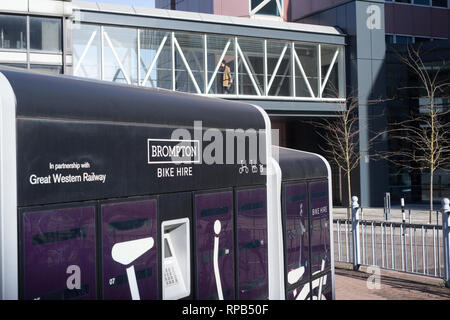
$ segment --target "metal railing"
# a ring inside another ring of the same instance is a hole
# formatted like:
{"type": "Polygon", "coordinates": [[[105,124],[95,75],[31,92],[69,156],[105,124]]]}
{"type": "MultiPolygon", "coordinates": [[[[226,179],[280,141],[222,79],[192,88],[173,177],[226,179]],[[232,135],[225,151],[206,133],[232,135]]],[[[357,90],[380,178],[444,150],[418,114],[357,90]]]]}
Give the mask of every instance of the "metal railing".
{"type": "Polygon", "coordinates": [[[382,221],[359,220],[359,209],[357,203],[353,205],[352,220],[344,219],[333,219],[334,224],[335,261],[350,263],[356,268],[360,265],[375,265],[381,268],[448,279],[450,264],[448,238],[449,231],[448,222],[448,214],[450,210],[443,208],[443,224],[422,224],[382,221]]]}
{"type": "MultiPolygon", "coordinates": [[[[376,265],[383,268],[406,272],[417,273],[437,277],[442,277],[444,273],[442,231],[442,226],[436,225],[414,224],[393,222],[373,221],[359,220],[360,252],[360,264],[365,265],[376,265]]],[[[334,219],[335,230],[335,245],[337,249],[335,252],[335,260],[341,262],[354,263],[353,255],[352,224],[351,220],[341,219],[334,219]]]]}

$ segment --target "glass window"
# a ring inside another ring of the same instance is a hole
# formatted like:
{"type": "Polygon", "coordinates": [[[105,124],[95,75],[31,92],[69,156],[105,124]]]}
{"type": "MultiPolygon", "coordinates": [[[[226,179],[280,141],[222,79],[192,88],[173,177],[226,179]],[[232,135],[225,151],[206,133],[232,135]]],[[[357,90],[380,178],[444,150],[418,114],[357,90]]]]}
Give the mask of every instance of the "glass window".
{"type": "Polygon", "coordinates": [[[423,37],[415,37],[414,40],[415,38],[415,43],[430,42],[431,40],[431,38],[423,37]]]}
{"type": "Polygon", "coordinates": [[[171,36],[169,32],[157,30],[145,29],[140,30],[140,59],[139,63],[140,73],[140,84],[143,86],[157,87],[172,90],[172,69],[171,36]]]}
{"type": "Polygon", "coordinates": [[[0,66],[5,66],[9,67],[20,68],[27,69],[27,64],[22,64],[6,63],[1,63],[0,66]]]}
{"type": "Polygon", "coordinates": [[[291,70],[291,47],[290,43],[278,41],[267,41],[267,53],[268,91],[268,95],[273,96],[291,96],[291,77],[292,79],[291,70]]]}
{"type": "Polygon", "coordinates": [[[98,26],[86,24],[73,24],[73,53],[74,65],[73,73],[74,75],[88,78],[101,79],[101,46],[100,27],[98,26]]]}
{"type": "Polygon", "coordinates": [[[238,80],[239,84],[238,93],[244,95],[262,95],[264,92],[264,72],[263,68],[264,64],[264,44],[263,40],[246,38],[241,38],[237,40],[239,45],[238,50],[239,59],[238,57],[238,80]]]}
{"type": "MultiPolygon", "coordinates": [[[[257,11],[256,14],[260,14],[269,15],[280,16],[280,13],[277,5],[276,0],[271,0],[257,11]]],[[[259,6],[264,0],[251,0],[251,10],[253,10],[259,6]]]]}
{"type": "Polygon", "coordinates": [[[339,80],[339,70],[341,62],[340,56],[341,52],[340,47],[336,46],[331,46],[321,45],[321,73],[322,85],[323,89],[322,96],[324,98],[337,98],[343,96],[342,91],[341,84],[339,80]]]}
{"type": "Polygon", "coordinates": [[[55,74],[62,74],[62,66],[48,65],[30,65],[30,67],[31,69],[42,73],[55,74]]]}
{"type": "Polygon", "coordinates": [[[191,93],[200,93],[204,91],[204,50],[203,37],[201,34],[181,33],[175,33],[175,37],[179,47],[175,45],[176,86],[176,90],[191,93]]]}
{"type": "Polygon", "coordinates": [[[386,44],[393,44],[394,42],[394,37],[395,36],[391,35],[386,34],[385,36],[385,40],[386,44]]]}
{"type": "Polygon", "coordinates": [[[212,36],[208,35],[207,39],[208,79],[208,94],[222,94],[235,93],[235,88],[232,81],[230,86],[224,88],[224,84],[227,85],[229,81],[226,79],[230,78],[232,80],[236,79],[235,70],[235,61],[234,38],[223,36],[212,36]],[[221,66],[221,60],[222,55],[226,65],[230,69],[228,70],[225,66],[221,66]],[[213,74],[217,69],[217,74],[213,74]]]}
{"type": "Polygon", "coordinates": [[[299,62],[296,58],[295,69],[295,79],[296,97],[317,97],[318,89],[318,72],[317,45],[306,44],[302,43],[295,43],[295,51],[297,55],[299,62]]]}
{"type": "Polygon", "coordinates": [[[104,27],[104,80],[106,80],[130,84],[137,84],[137,29],[117,27],[104,27]]]}
{"type": "Polygon", "coordinates": [[[425,5],[430,5],[430,0],[414,0],[414,4],[425,5]]]}
{"type": "Polygon", "coordinates": [[[441,7],[445,7],[446,9],[447,5],[447,0],[432,0],[432,5],[434,6],[441,7]]]}
{"type": "Polygon", "coordinates": [[[0,48],[7,49],[14,49],[25,50],[27,45],[26,30],[26,16],[8,15],[0,15],[0,48]]]}
{"type": "Polygon", "coordinates": [[[53,52],[62,52],[62,34],[61,19],[57,18],[30,17],[30,49],[35,50],[53,52]]]}
{"type": "Polygon", "coordinates": [[[414,39],[410,36],[401,36],[397,35],[396,38],[396,43],[399,44],[407,44],[412,43],[412,39],[414,39]]]}
{"type": "Polygon", "coordinates": [[[404,3],[411,3],[411,0],[395,0],[395,2],[404,3]]]}

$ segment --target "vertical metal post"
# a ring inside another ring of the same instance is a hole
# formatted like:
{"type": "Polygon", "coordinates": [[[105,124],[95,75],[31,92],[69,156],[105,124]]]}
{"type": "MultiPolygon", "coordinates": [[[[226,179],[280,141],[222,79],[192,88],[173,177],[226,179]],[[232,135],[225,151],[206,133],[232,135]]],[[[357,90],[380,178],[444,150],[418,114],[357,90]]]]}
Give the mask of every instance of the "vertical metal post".
{"type": "Polygon", "coordinates": [[[445,198],[441,201],[442,205],[442,225],[444,245],[444,255],[445,277],[445,283],[447,287],[450,287],[450,242],[449,231],[450,231],[449,227],[450,223],[449,219],[450,211],[450,200],[447,198],[445,198]]]}
{"type": "Polygon", "coordinates": [[[359,220],[359,208],[358,199],[355,195],[352,198],[352,226],[353,248],[353,268],[354,270],[358,270],[361,263],[360,258],[360,243],[359,220]]]}
{"type": "Polygon", "coordinates": [[[387,234],[386,223],[384,223],[383,229],[384,227],[385,244],[385,253],[384,255],[386,260],[385,265],[386,268],[388,268],[388,239],[387,234]]]}
{"type": "Polygon", "coordinates": [[[417,246],[416,231],[416,227],[414,227],[414,239],[415,255],[415,271],[417,274],[418,270],[418,253],[417,246]]]}
{"type": "Polygon", "coordinates": [[[30,69],[30,16],[27,16],[26,21],[26,37],[27,45],[26,43],[27,65],[27,69],[30,69]]]}
{"type": "Polygon", "coordinates": [[[322,94],[321,90],[322,84],[322,76],[321,63],[322,65],[321,56],[321,46],[322,45],[318,44],[317,49],[317,61],[318,67],[317,65],[318,79],[318,89],[317,98],[322,98],[322,94]]]}
{"type": "Polygon", "coordinates": [[[338,261],[342,261],[341,258],[341,244],[340,233],[341,235],[340,226],[340,220],[338,220],[337,223],[337,234],[338,250],[338,261]]]}
{"type": "Polygon", "coordinates": [[[440,239],[439,235],[440,231],[441,230],[437,229],[437,247],[438,269],[438,273],[439,277],[442,277],[441,267],[441,263],[440,252],[441,251],[440,246],[440,239]]]}
{"type": "Polygon", "coordinates": [[[104,26],[100,26],[100,30],[101,46],[101,71],[100,69],[101,75],[101,80],[105,80],[104,69],[104,26]]]}
{"type": "Polygon", "coordinates": [[[411,267],[411,272],[414,272],[414,267],[413,252],[412,237],[413,237],[411,225],[410,225],[409,229],[410,245],[410,251],[411,267]]]}
{"type": "Polygon", "coordinates": [[[372,263],[373,265],[377,265],[376,261],[375,244],[376,240],[376,236],[374,228],[374,222],[371,223],[372,242],[372,263]]]}
{"type": "Polygon", "coordinates": [[[434,271],[434,275],[437,276],[437,262],[436,245],[436,229],[437,228],[433,227],[433,255],[434,271]]]}
{"type": "Polygon", "coordinates": [[[135,29],[137,30],[137,85],[140,86],[141,84],[141,51],[140,30],[139,28],[135,29]]]}
{"type": "Polygon", "coordinates": [[[422,227],[422,258],[423,274],[426,274],[426,270],[425,253],[425,230],[423,225],[422,227]]]}
{"type": "Polygon", "coordinates": [[[401,224],[400,227],[400,236],[401,254],[401,267],[403,272],[405,269],[405,265],[404,260],[405,260],[403,247],[404,243],[404,235],[403,224],[401,224]]]}
{"type": "Polygon", "coordinates": [[[264,39],[264,58],[263,62],[264,62],[263,68],[264,76],[264,96],[268,96],[269,93],[268,88],[268,66],[267,59],[268,61],[267,50],[267,39],[264,39]]]}
{"type": "Polygon", "coordinates": [[[394,246],[394,231],[392,223],[391,223],[390,227],[391,245],[391,268],[394,269],[395,269],[395,263],[394,246]]]}
{"type": "Polygon", "coordinates": [[[406,235],[405,237],[406,232],[406,228],[405,224],[406,220],[405,213],[405,203],[404,198],[401,198],[401,206],[402,216],[401,235],[401,249],[402,265],[402,269],[403,271],[407,271],[407,266],[408,262],[407,258],[406,241],[406,235]]]}
{"type": "Polygon", "coordinates": [[[234,37],[234,41],[235,67],[235,89],[235,94],[238,95],[239,95],[239,63],[238,44],[238,38],[236,37],[234,37]]]}
{"type": "Polygon", "coordinates": [[[173,32],[171,32],[171,54],[172,62],[171,60],[172,66],[172,90],[175,91],[176,89],[176,61],[175,42],[175,33],[173,32]]]}
{"type": "Polygon", "coordinates": [[[291,44],[291,55],[290,59],[291,67],[291,97],[296,97],[296,88],[295,69],[295,42],[292,41],[291,44]]]}
{"type": "Polygon", "coordinates": [[[401,198],[401,205],[402,217],[402,221],[404,224],[406,220],[405,217],[405,205],[404,198],[401,198]]]}
{"type": "Polygon", "coordinates": [[[390,217],[390,210],[391,206],[390,199],[390,193],[385,193],[384,201],[384,205],[385,221],[388,221],[390,217]]]}
{"type": "Polygon", "coordinates": [[[207,51],[208,45],[208,41],[207,34],[204,34],[203,39],[203,47],[204,58],[203,56],[204,62],[203,60],[204,64],[204,93],[205,95],[209,93],[208,90],[208,85],[209,81],[208,76],[208,49],[207,51]]]}
{"type": "Polygon", "coordinates": [[[382,221],[380,226],[381,232],[381,262],[381,266],[384,267],[385,267],[384,248],[384,230],[383,223],[382,221]]]}
{"type": "Polygon", "coordinates": [[[364,244],[364,252],[365,264],[368,264],[367,249],[367,222],[365,222],[364,225],[364,239],[365,237],[364,244]]]}

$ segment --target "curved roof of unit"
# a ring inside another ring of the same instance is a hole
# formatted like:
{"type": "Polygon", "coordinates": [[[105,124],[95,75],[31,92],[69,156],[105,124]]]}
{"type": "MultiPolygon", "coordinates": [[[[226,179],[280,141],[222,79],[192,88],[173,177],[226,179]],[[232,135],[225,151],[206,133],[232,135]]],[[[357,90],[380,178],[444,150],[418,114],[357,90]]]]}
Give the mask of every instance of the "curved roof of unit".
{"type": "Polygon", "coordinates": [[[216,128],[240,128],[244,129],[253,128],[257,130],[265,127],[263,116],[254,106],[244,103],[215,98],[203,97],[195,95],[161,89],[146,88],[104,81],[94,80],[65,75],[50,75],[24,71],[1,66],[0,71],[9,81],[14,91],[17,101],[17,116],[24,117],[50,119],[95,121],[150,124],[157,126],[172,127],[192,127],[195,121],[203,121],[203,127],[216,128]]]}
{"type": "Polygon", "coordinates": [[[299,23],[295,23],[280,21],[266,19],[248,18],[199,13],[182,11],[149,8],[134,6],[119,5],[97,2],[91,2],[76,0],[72,0],[74,10],[81,10],[105,12],[128,14],[153,17],[193,21],[209,23],[239,25],[249,27],[253,27],[271,29],[276,29],[312,33],[317,33],[331,35],[345,35],[335,27],[299,23]]]}
{"type": "Polygon", "coordinates": [[[325,162],[317,155],[312,153],[281,147],[276,147],[274,145],[272,149],[275,154],[278,153],[278,160],[282,173],[282,181],[288,181],[308,179],[326,178],[328,174],[327,168],[325,162]]]}

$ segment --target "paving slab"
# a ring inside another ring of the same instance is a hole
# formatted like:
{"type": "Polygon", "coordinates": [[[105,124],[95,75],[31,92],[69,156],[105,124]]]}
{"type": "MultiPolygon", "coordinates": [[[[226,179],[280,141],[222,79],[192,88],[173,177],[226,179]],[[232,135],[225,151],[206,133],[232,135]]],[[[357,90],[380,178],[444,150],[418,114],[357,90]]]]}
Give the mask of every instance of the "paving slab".
{"type": "Polygon", "coordinates": [[[350,265],[337,264],[335,271],[336,300],[450,300],[450,288],[445,288],[443,279],[422,276],[392,271],[380,270],[380,284],[378,288],[374,288],[373,273],[366,268],[362,268],[358,271],[353,271],[350,265]],[[372,288],[368,288],[371,284],[372,288]]]}

